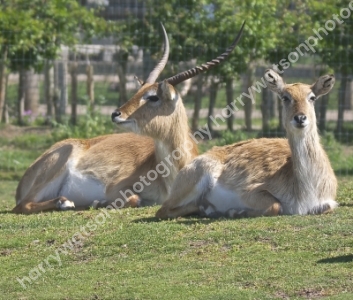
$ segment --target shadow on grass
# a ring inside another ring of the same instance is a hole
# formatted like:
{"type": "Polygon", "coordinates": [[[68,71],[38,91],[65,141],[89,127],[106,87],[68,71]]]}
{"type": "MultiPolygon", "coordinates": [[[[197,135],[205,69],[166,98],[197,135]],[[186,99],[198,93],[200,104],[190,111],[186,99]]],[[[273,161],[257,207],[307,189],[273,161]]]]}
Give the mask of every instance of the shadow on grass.
{"type": "Polygon", "coordinates": [[[190,225],[197,224],[209,224],[215,221],[217,221],[228,220],[224,218],[202,218],[195,215],[195,216],[184,217],[180,218],[164,220],[154,217],[140,218],[133,221],[131,222],[136,223],[143,223],[162,222],[172,222],[180,224],[190,225]]]}
{"type": "Polygon", "coordinates": [[[352,262],[353,260],[353,255],[342,255],[344,256],[339,256],[335,257],[322,259],[316,262],[319,263],[343,263],[352,262]]]}
{"type": "Polygon", "coordinates": [[[339,203],[339,207],[353,207],[353,203],[349,203],[343,202],[344,203],[339,203]]]}
{"type": "Polygon", "coordinates": [[[337,177],[342,177],[350,175],[353,175],[353,169],[347,169],[341,168],[343,169],[336,169],[334,170],[337,177]]]}

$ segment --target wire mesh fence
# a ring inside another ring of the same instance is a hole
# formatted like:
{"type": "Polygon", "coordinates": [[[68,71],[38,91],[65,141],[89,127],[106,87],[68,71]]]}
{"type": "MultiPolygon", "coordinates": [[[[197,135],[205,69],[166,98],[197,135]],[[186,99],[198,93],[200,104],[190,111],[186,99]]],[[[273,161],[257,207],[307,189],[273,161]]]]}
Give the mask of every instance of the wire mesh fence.
{"type": "MultiPolygon", "coordinates": [[[[55,120],[60,123],[67,119],[84,117],[92,106],[109,120],[111,112],[130,98],[140,87],[134,76],[144,79],[159,58],[163,47],[163,41],[159,21],[166,27],[172,47],[169,62],[160,79],[202,63],[215,57],[226,49],[232,41],[248,11],[246,5],[235,9],[227,17],[235,20],[226,27],[227,23],[216,25],[225,6],[218,1],[207,1],[196,4],[192,1],[98,1],[78,1],[85,9],[98,8],[98,17],[110,22],[107,27],[120,24],[117,32],[103,34],[94,34],[90,42],[80,38],[72,45],[58,44],[56,59],[39,58],[35,52],[28,51],[32,46],[21,48],[18,43],[2,44],[1,71],[3,100],[1,104],[1,117],[3,122],[19,125],[43,125],[55,120]],[[31,62],[39,59],[42,63],[40,68],[31,62]],[[193,17],[186,19],[183,14],[193,17]],[[159,19],[154,17],[160,13],[159,19]]],[[[324,2],[316,11],[307,9],[306,17],[297,17],[301,12],[302,1],[271,1],[272,8],[267,18],[263,16],[259,25],[255,25],[257,16],[250,17],[242,39],[233,57],[225,67],[189,80],[177,87],[183,98],[193,130],[205,126],[212,127],[214,134],[224,144],[252,137],[281,137],[285,135],[281,119],[282,101],[261,86],[261,78],[268,67],[276,67],[288,83],[301,82],[311,84],[322,74],[335,72],[336,84],[331,93],[317,100],[315,104],[318,126],[325,146],[333,163],[336,173],[345,175],[353,173],[353,101],[352,94],[353,84],[350,40],[353,28],[349,3],[343,1],[331,5],[333,12],[337,10],[339,21],[334,18],[324,2]],[[243,97],[245,105],[231,112],[231,118],[225,117],[228,105],[244,93],[252,94],[255,101],[243,97]],[[283,20],[292,12],[294,20],[290,26],[283,21],[283,28],[268,24],[274,20],[283,20]],[[312,35],[317,40],[314,47],[310,40],[312,35]],[[311,19],[310,26],[303,23],[311,19]],[[339,51],[338,57],[332,54],[339,51]]],[[[11,3],[4,1],[3,6],[11,3]]]]}

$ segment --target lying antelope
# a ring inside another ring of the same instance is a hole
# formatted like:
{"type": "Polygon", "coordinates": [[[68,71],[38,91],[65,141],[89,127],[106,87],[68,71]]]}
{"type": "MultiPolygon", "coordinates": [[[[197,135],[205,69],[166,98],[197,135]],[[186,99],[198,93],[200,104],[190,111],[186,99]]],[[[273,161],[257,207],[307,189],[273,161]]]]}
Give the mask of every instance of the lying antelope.
{"type": "Polygon", "coordinates": [[[194,214],[210,217],[244,217],[273,216],[283,214],[318,214],[327,212],[338,206],[335,200],[337,183],[328,158],[320,143],[319,135],[317,130],[314,103],[316,99],[330,91],[336,81],[332,75],[321,76],[312,86],[303,83],[286,84],[280,76],[272,70],[266,70],[264,77],[268,86],[271,90],[279,95],[283,102],[283,121],[287,134],[287,139],[268,139],[264,138],[245,141],[222,147],[215,147],[203,155],[199,156],[181,170],[174,183],[168,199],[156,213],[157,218],[172,218],[194,214]]]}
{"type": "Polygon", "coordinates": [[[173,181],[181,168],[192,160],[198,153],[196,144],[190,136],[186,112],[181,98],[173,86],[211,68],[224,60],[235,47],[240,38],[243,27],[231,47],[222,55],[201,67],[194,68],[171,77],[160,83],[155,82],[167,63],[169,54],[169,41],[163,26],[165,48],[162,58],[136,93],[120,110],[113,113],[112,117],[114,121],[137,133],[149,134],[150,138],[132,133],[106,135],[87,140],[77,139],[70,139],[59,142],[54,145],[37,159],[26,171],[17,188],[16,195],[16,206],[12,212],[27,214],[51,210],[63,210],[76,208],[101,207],[109,206],[115,208],[141,206],[155,204],[160,204],[166,199],[173,181]],[[175,149],[182,150],[182,155],[172,155],[175,149]]]}

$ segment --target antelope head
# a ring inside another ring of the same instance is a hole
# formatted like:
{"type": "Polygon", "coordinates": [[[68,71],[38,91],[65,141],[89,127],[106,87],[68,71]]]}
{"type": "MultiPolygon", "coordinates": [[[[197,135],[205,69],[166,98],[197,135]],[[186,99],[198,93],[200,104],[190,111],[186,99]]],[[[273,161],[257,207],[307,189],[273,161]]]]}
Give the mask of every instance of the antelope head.
{"type": "Polygon", "coordinates": [[[221,63],[232,51],[236,46],[241,37],[245,23],[244,22],[236,38],[230,47],[222,54],[216,58],[206,63],[183,72],[158,82],[155,81],[163,70],[168,60],[169,52],[169,43],[167,34],[162,24],[165,45],[163,55],[160,61],[145,80],[136,94],[126,103],[112,113],[112,121],[123,126],[132,131],[150,136],[159,139],[171,134],[175,124],[183,123],[187,124],[187,119],[184,107],[180,96],[175,88],[176,85],[184,81],[208,70],[221,63]]]}
{"type": "Polygon", "coordinates": [[[308,130],[316,130],[316,119],[314,107],[315,101],[320,97],[330,92],[335,83],[335,79],[333,75],[327,75],[321,76],[314,84],[310,85],[301,83],[287,84],[285,83],[280,75],[269,68],[265,73],[264,77],[267,82],[267,86],[274,92],[278,94],[283,103],[283,123],[285,128],[288,133],[291,132],[295,133],[304,132],[308,130]]]}

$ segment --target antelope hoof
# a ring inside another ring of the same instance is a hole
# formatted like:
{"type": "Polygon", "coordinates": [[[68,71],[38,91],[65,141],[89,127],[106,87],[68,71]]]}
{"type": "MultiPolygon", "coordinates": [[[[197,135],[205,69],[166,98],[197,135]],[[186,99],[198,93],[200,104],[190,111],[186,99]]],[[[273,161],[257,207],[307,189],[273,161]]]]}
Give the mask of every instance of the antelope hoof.
{"type": "Polygon", "coordinates": [[[162,207],[161,207],[156,213],[155,217],[161,219],[167,219],[168,217],[167,213],[167,209],[166,209],[162,207]]]}
{"type": "Polygon", "coordinates": [[[57,208],[62,211],[71,210],[75,209],[75,205],[74,202],[71,201],[63,197],[57,202],[57,208]]]}
{"type": "Polygon", "coordinates": [[[242,210],[230,209],[228,212],[229,217],[232,218],[238,219],[241,218],[247,218],[248,216],[248,214],[246,210],[242,210]]]}
{"type": "Polygon", "coordinates": [[[97,209],[101,208],[106,207],[108,202],[106,201],[104,201],[94,200],[91,206],[94,208],[92,209],[97,209]]]}

